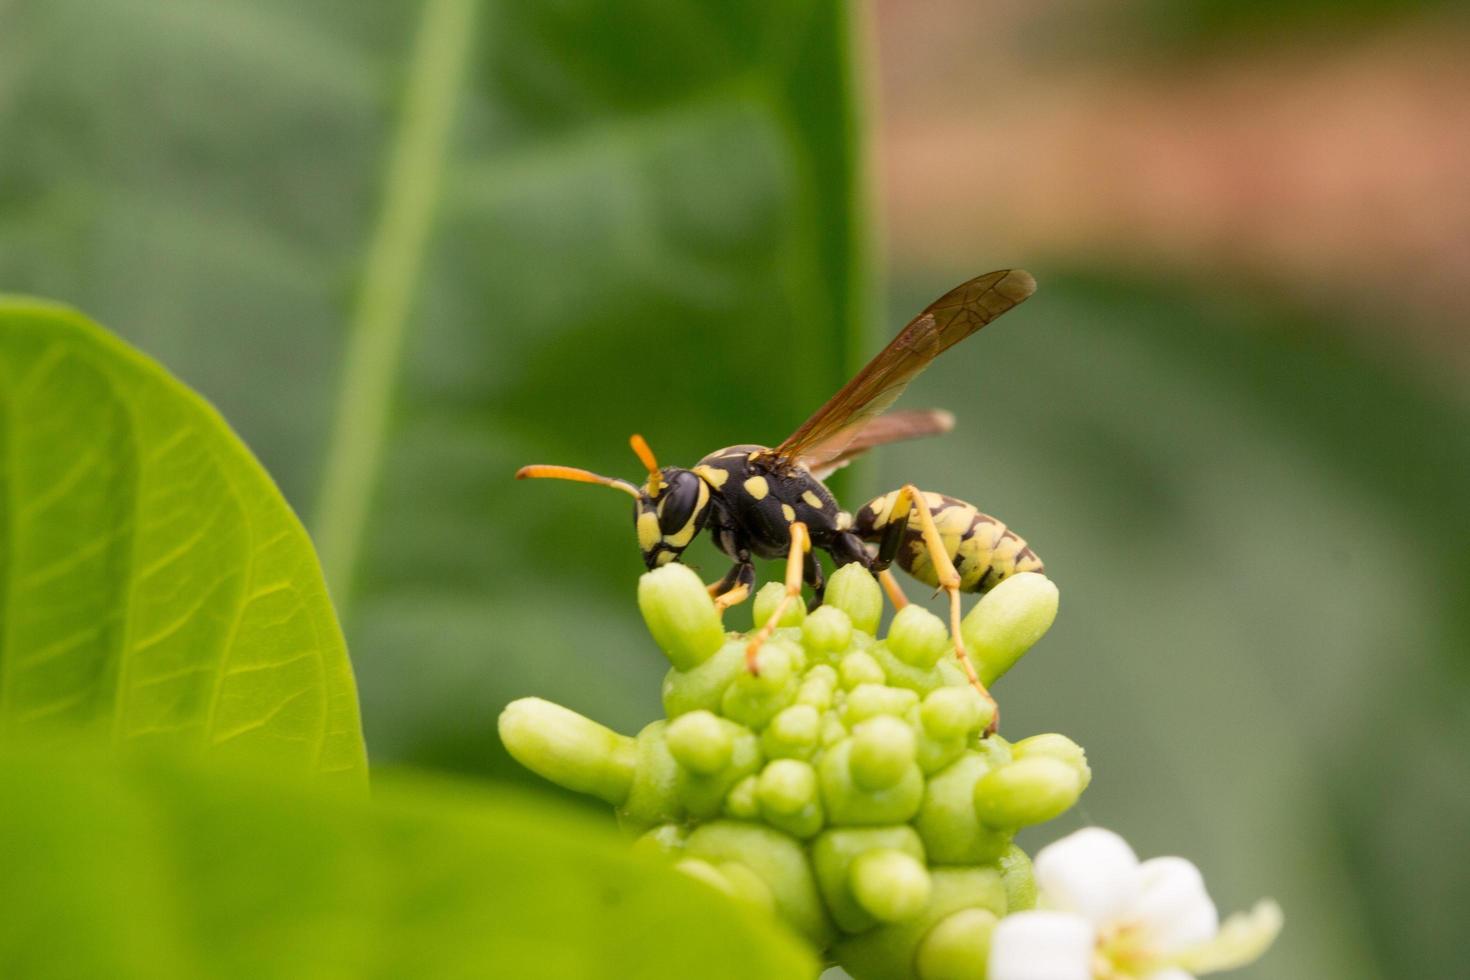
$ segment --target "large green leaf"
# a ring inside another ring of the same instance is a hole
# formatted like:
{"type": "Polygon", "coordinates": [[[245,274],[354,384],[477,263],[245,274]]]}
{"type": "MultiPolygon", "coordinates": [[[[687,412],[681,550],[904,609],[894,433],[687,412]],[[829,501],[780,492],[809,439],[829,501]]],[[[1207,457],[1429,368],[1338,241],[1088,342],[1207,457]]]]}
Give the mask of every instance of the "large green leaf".
{"type": "MultiPolygon", "coordinates": [[[[516,467],[539,460],[636,475],[627,435],[641,430],[665,461],[689,463],[722,444],[779,440],[844,380],[867,316],[869,280],[853,202],[858,187],[846,4],[815,0],[637,0],[631,3],[440,0],[404,5],[315,0],[175,0],[9,0],[0,50],[0,283],[76,302],[158,357],[222,408],[312,524],[351,640],[374,757],[485,769],[493,760],[493,713],[513,696],[539,692],[627,728],[656,711],[660,659],[626,614],[639,562],[624,498],[582,486],[513,483],[516,467]]],[[[696,557],[711,578],[724,566],[707,548],[696,557]]]]}
{"type": "Polygon", "coordinates": [[[196,772],[164,764],[112,768],[9,753],[0,759],[0,905],[0,958],[9,976],[30,978],[336,978],[469,977],[576,978],[811,978],[816,972],[811,954],[769,916],[731,900],[651,859],[635,856],[616,834],[588,819],[575,819],[509,792],[490,793],[449,782],[379,780],[371,803],[347,794],[325,794],[242,770],[196,772]]]}
{"type": "Polygon", "coordinates": [[[289,767],[326,773],[361,774],[364,759],[353,680],[342,639],[307,535],[260,466],[212,409],[165,372],[78,315],[58,306],[0,298],[0,733],[7,738],[71,727],[94,731],[115,743],[185,745],[204,755],[264,750],[289,767]]]}

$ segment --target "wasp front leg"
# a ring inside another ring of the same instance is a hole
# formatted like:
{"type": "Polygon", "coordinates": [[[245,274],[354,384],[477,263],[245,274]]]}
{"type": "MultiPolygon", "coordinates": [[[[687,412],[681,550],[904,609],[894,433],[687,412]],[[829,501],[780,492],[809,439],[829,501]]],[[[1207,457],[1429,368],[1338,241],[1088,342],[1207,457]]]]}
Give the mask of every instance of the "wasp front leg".
{"type": "Polygon", "coordinates": [[[810,538],[806,525],[800,522],[789,524],[790,545],[785,578],[785,592],[775,609],[746,647],[746,663],[750,674],[758,674],[758,655],[760,649],[773,633],[790,603],[800,598],[807,558],[811,550],[810,538]]]}
{"type": "Polygon", "coordinates": [[[994,731],[998,723],[998,706],[978,676],[964,646],[961,628],[961,578],[935,523],[932,511],[924,494],[914,485],[905,485],[897,494],[873,566],[880,576],[887,574],[903,540],[911,514],[917,512],[921,525],[923,540],[939,585],[949,596],[951,632],[955,655],[971,685],[997,710],[989,731],[994,731]]]}
{"type": "Polygon", "coordinates": [[[742,553],[722,579],[708,586],[708,591],[714,599],[717,611],[721,615],[729,608],[746,600],[751,594],[755,578],[754,568],[749,555],[742,553]]]}

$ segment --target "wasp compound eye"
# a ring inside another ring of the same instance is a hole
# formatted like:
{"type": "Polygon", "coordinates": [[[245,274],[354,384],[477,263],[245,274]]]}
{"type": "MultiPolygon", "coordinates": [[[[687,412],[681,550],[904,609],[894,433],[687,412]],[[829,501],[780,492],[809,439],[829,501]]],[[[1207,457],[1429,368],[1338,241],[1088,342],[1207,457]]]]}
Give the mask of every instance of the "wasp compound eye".
{"type": "Polygon", "coordinates": [[[688,470],[679,470],[667,475],[667,487],[658,499],[657,511],[660,530],[666,536],[675,535],[685,528],[694,514],[702,483],[698,476],[688,470]]]}

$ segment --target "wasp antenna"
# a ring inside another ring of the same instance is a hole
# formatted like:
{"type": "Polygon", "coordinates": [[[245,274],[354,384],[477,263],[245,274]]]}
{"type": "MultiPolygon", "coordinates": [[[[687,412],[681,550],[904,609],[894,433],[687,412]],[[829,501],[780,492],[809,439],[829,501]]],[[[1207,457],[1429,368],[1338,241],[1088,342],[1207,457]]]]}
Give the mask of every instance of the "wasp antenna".
{"type": "Polygon", "coordinates": [[[655,456],[647,443],[640,434],[634,434],[629,438],[630,446],[648,471],[650,476],[649,489],[653,495],[657,496],[662,486],[663,481],[661,471],[655,456]]]}
{"type": "Polygon", "coordinates": [[[636,499],[640,499],[640,493],[636,487],[624,480],[602,476],[582,469],[556,465],[531,465],[520,468],[515,475],[515,479],[540,478],[547,478],[589,483],[607,486],[629,494],[636,499]]]}

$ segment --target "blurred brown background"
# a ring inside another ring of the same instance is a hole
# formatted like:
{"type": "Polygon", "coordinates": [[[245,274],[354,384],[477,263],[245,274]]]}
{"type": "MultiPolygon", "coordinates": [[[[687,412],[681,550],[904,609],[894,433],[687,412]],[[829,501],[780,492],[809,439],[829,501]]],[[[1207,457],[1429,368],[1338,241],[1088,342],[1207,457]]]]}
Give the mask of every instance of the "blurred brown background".
{"type": "Polygon", "coordinates": [[[1087,0],[886,2],[875,5],[880,122],[876,131],[884,218],[893,263],[902,270],[949,262],[980,244],[998,254],[1063,257],[1214,283],[1228,278],[1241,293],[1265,293],[1331,319],[1371,348],[1399,349],[1402,358],[1462,395],[1470,363],[1470,63],[1465,12],[1444,4],[1319,4],[1178,4],[1172,15],[1159,4],[1087,0]]]}

